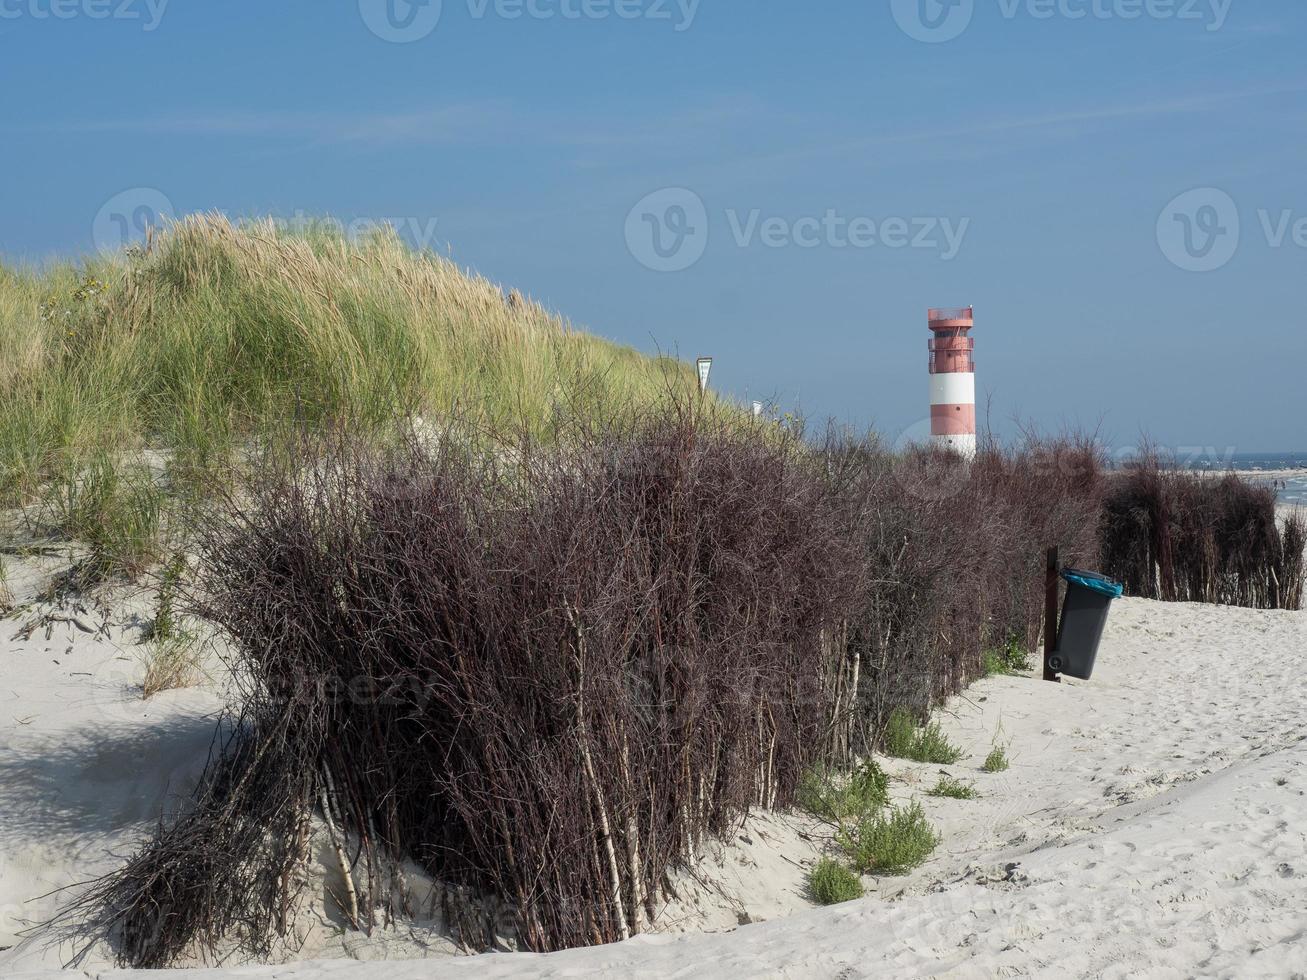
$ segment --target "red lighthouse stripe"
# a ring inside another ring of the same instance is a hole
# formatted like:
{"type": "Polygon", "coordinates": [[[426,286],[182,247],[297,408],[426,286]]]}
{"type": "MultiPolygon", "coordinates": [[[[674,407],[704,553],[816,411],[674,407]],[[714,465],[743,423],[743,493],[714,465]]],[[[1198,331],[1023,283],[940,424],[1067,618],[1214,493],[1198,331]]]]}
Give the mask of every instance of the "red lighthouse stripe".
{"type": "Polygon", "coordinates": [[[931,406],[931,435],[973,435],[976,431],[976,416],[974,404],[945,404],[931,406]]]}

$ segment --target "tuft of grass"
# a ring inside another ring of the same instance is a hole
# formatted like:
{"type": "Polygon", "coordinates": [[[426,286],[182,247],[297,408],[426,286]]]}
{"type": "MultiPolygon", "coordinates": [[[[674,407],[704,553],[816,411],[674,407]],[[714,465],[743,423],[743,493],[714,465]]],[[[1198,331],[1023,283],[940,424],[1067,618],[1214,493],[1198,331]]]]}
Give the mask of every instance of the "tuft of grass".
{"type": "Polygon", "coordinates": [[[832,905],[861,898],[864,893],[862,883],[858,875],[841,862],[828,858],[820,859],[809,874],[808,887],[811,898],[821,905],[832,905]]]}
{"type": "Polygon", "coordinates": [[[904,874],[923,863],[940,842],[919,804],[914,802],[909,807],[867,816],[849,831],[842,832],[836,839],[848,856],[855,869],[864,872],[896,875],[904,874]]]}
{"type": "Polygon", "coordinates": [[[874,761],[861,764],[846,780],[827,769],[812,769],[805,773],[799,787],[796,803],[802,808],[828,821],[837,822],[859,817],[884,806],[888,801],[888,777],[874,761]]]}
{"type": "Polygon", "coordinates": [[[152,639],[146,644],[145,675],[142,684],[142,698],[147,700],[162,692],[194,686],[201,678],[197,649],[192,637],[179,633],[165,639],[152,639]]]}
{"type": "Polygon", "coordinates": [[[941,776],[935,786],[928,791],[928,796],[965,800],[974,799],[977,794],[973,786],[947,776],[941,776]]]}
{"type": "Polygon", "coordinates": [[[98,581],[117,575],[135,576],[156,558],[161,548],[164,493],[148,468],[119,463],[106,453],[94,455],[85,465],[68,465],[46,489],[44,501],[47,516],[59,531],[90,546],[90,557],[84,569],[89,580],[98,581]]]}
{"type": "Polygon", "coordinates": [[[995,745],[991,750],[982,766],[982,770],[989,773],[1005,771],[1009,768],[1010,763],[1004,747],[1000,745],[995,745]]]}
{"type": "Polygon", "coordinates": [[[4,557],[0,555],[0,615],[5,615],[13,608],[14,600],[14,595],[8,579],[8,572],[4,557]]]}
{"type": "Polygon", "coordinates": [[[891,714],[884,737],[885,751],[890,756],[920,762],[945,765],[957,762],[963,755],[963,751],[948,741],[938,723],[928,723],[925,727],[918,729],[910,712],[902,708],[895,708],[891,714]]]}

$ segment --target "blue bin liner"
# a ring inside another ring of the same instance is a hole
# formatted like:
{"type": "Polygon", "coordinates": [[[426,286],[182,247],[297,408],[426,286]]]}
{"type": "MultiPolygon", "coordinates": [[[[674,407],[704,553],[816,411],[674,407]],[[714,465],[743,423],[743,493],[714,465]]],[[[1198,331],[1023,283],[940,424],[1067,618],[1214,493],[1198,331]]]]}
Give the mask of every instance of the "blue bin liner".
{"type": "Polygon", "coordinates": [[[1096,573],[1067,568],[1061,572],[1062,578],[1069,583],[1088,589],[1113,599],[1121,598],[1125,590],[1122,584],[1104,576],[1096,573]]]}

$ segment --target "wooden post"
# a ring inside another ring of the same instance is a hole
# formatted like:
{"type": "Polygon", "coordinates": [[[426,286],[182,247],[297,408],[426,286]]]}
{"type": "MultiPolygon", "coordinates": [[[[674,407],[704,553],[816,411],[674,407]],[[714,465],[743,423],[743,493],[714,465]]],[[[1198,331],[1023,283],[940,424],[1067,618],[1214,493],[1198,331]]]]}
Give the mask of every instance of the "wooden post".
{"type": "Polygon", "coordinates": [[[1053,547],[1047,551],[1044,639],[1043,679],[1060,684],[1060,676],[1050,668],[1050,660],[1056,649],[1059,612],[1058,608],[1059,590],[1058,583],[1060,568],[1058,547],[1053,547]]]}

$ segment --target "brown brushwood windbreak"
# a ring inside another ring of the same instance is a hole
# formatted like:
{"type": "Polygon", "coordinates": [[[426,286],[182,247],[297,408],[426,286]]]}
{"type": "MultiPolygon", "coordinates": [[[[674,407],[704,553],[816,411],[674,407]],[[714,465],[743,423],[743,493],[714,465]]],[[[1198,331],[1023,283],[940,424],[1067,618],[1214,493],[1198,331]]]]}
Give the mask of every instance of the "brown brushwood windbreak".
{"type": "Polygon", "coordinates": [[[487,949],[509,939],[535,951],[611,941],[649,929],[669,894],[674,870],[692,865],[704,840],[729,833],[752,808],[789,806],[805,768],[848,765],[872,748],[893,707],[921,712],[981,674],[984,650],[1012,641],[1033,650],[1042,627],[1042,557],[1050,543],[1075,563],[1095,563],[1103,471],[1088,444],[1032,441],[1018,450],[983,449],[973,464],[932,451],[887,453],[876,440],[832,436],[816,447],[773,425],[692,403],[656,416],[577,427],[548,443],[479,433],[455,424],[385,452],[349,439],[309,439],[207,515],[198,529],[204,569],[191,606],[227,633],[241,691],[223,751],[210,767],[190,809],[84,900],[114,936],[123,963],[164,967],[198,948],[268,956],[291,930],[314,813],[327,826],[338,861],[350,869],[335,900],[341,920],[366,931],[413,911],[405,858],[444,885],[448,925],[469,948],[487,949]]]}
{"type": "Polygon", "coordinates": [[[1282,524],[1277,519],[1275,490],[1253,484],[1235,475],[1209,476],[1166,466],[1151,452],[1135,464],[1110,476],[1104,502],[1102,553],[1105,571],[1122,582],[1130,595],[1172,601],[1218,603],[1258,608],[1299,610],[1302,606],[1307,525],[1299,514],[1290,514],[1282,524]]]}

